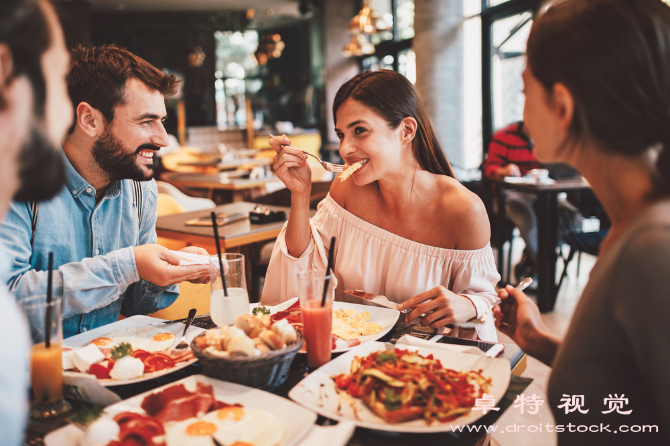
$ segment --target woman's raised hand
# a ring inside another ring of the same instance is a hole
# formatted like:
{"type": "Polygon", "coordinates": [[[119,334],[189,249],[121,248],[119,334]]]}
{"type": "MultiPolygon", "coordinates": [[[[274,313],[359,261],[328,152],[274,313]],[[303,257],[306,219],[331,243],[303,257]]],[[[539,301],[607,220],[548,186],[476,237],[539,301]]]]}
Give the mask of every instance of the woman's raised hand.
{"type": "Polygon", "coordinates": [[[406,320],[411,321],[425,314],[426,316],[422,319],[421,323],[436,328],[456,322],[464,322],[476,317],[476,309],[473,303],[466,297],[458,295],[442,286],[438,286],[428,291],[419,294],[398,305],[398,310],[413,308],[413,311],[407,316],[406,320]]]}
{"type": "Polygon", "coordinates": [[[307,162],[307,156],[301,150],[286,146],[292,143],[285,135],[275,137],[270,139],[270,144],[277,154],[274,158],[272,166],[277,176],[286,186],[292,193],[299,194],[310,193],[311,187],[311,169],[307,162]]]}

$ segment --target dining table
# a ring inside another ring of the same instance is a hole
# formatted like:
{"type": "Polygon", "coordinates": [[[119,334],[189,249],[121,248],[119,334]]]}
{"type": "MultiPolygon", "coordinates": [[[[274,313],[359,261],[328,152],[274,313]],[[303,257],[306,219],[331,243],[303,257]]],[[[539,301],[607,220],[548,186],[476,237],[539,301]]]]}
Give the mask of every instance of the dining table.
{"type": "MultiPolygon", "coordinates": [[[[486,446],[491,436],[482,429],[476,432],[472,429],[465,432],[448,432],[415,434],[391,432],[356,427],[346,446],[395,446],[421,444],[421,446],[486,446]]],[[[503,413],[512,406],[518,395],[520,395],[533,380],[520,376],[525,369],[526,356],[516,344],[505,344],[505,348],[499,358],[504,358],[510,361],[511,377],[509,385],[504,396],[497,404],[499,411],[491,411],[472,424],[483,426],[493,426],[503,413]]],[[[204,373],[202,366],[197,362],[184,368],[152,380],[107,388],[117,394],[123,400],[191,376],[204,373]]],[[[74,414],[83,409],[91,410],[92,405],[76,400],[70,400],[74,410],[62,416],[47,420],[30,420],[26,431],[25,446],[43,446],[45,435],[71,423],[74,414]]],[[[296,355],[291,365],[286,381],[271,393],[288,399],[288,392],[301,381],[310,371],[307,367],[305,355],[296,355]]],[[[398,335],[395,331],[408,329],[400,320],[395,327],[378,341],[388,342],[398,335]]],[[[208,317],[197,319],[194,325],[207,329],[217,327],[208,317]]],[[[337,421],[319,415],[315,424],[322,426],[336,425],[337,421]]],[[[339,354],[333,354],[334,358],[339,354]]]]}
{"type": "MultiPolygon", "coordinates": [[[[243,201],[255,194],[260,195],[267,185],[274,183],[278,186],[283,183],[273,174],[267,172],[264,176],[257,178],[245,178],[234,171],[215,174],[195,173],[165,172],[161,175],[161,180],[169,183],[181,189],[188,189],[204,191],[207,197],[218,204],[243,201]]],[[[243,172],[247,174],[250,172],[243,172]]]]}
{"type": "MultiPolygon", "coordinates": [[[[513,190],[537,196],[535,208],[537,218],[538,238],[538,249],[536,265],[537,275],[537,304],[541,312],[545,313],[553,311],[558,287],[556,281],[556,264],[558,257],[557,248],[559,241],[559,232],[558,197],[560,193],[590,189],[589,183],[582,177],[543,181],[539,182],[525,177],[506,177],[504,178],[493,178],[488,181],[497,186],[498,212],[498,221],[505,221],[504,190],[513,190]]],[[[500,224],[497,229],[500,233],[500,240],[504,239],[504,225],[500,224]]],[[[499,252],[499,260],[503,258],[499,252]]]]}

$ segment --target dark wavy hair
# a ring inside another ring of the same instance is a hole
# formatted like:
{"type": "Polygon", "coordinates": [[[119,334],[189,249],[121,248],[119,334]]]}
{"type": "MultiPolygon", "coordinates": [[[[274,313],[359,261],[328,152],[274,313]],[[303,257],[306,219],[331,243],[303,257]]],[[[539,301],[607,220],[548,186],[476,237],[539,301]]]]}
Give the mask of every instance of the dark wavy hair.
{"type": "Polygon", "coordinates": [[[180,81],[173,74],[167,75],[146,61],[124,49],[111,45],[89,47],[79,46],[72,51],[72,63],[68,78],[68,89],[75,111],[75,119],[70,134],[76,126],[76,108],[81,102],[85,102],[101,112],[108,123],[114,119],[114,108],[123,102],[126,81],[131,78],[135,78],[150,88],[158,91],[166,98],[175,94],[180,81]]]}
{"type": "MultiPolygon", "coordinates": [[[[42,6],[38,0],[1,0],[0,5],[0,42],[5,44],[11,49],[13,66],[11,77],[26,75],[31,83],[34,97],[34,111],[36,116],[40,117],[44,116],[44,111],[46,96],[46,86],[41,64],[42,55],[51,45],[51,31],[42,6]]],[[[0,95],[0,109],[5,107],[5,100],[0,95]]]]}
{"type": "Polygon", "coordinates": [[[336,113],[340,106],[348,99],[353,99],[372,109],[386,121],[391,129],[397,129],[403,118],[412,117],[417,121],[418,127],[413,143],[413,151],[420,168],[432,173],[446,175],[455,178],[450,164],[445,155],[436,133],[432,125],[422,100],[416,89],[406,77],[396,72],[389,70],[379,70],[360,73],[341,86],[336,95],[333,105],[333,114],[336,125],[336,113]]]}
{"type": "Polygon", "coordinates": [[[593,140],[606,150],[626,156],[635,156],[660,143],[664,146],[656,162],[655,187],[657,193],[670,194],[670,7],[660,0],[564,0],[549,2],[535,18],[528,41],[527,62],[532,72],[549,93],[558,82],[565,85],[573,95],[575,103],[574,117],[569,131],[571,141],[593,140]]]}

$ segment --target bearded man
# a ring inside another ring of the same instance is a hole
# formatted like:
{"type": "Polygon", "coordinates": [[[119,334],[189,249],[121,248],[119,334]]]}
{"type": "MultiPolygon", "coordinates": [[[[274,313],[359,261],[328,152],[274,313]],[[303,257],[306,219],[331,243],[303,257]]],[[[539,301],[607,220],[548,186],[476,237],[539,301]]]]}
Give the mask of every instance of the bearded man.
{"type": "MultiPolygon", "coordinates": [[[[49,202],[15,201],[0,229],[0,238],[10,254],[11,268],[8,284],[18,300],[46,292],[48,252],[54,252],[53,294],[63,298],[63,332],[66,337],[116,321],[120,313],[126,316],[152,313],[173,303],[178,296],[177,283],[186,280],[200,283],[208,281],[208,265],[179,266],[179,256],[156,244],[157,189],[153,176],[153,154],[169,143],[163,124],[166,116],[165,100],[176,92],[178,82],[173,75],[167,75],[128,51],[111,46],[77,48],[71,52],[72,62],[67,82],[74,109],[74,122],[63,144],[63,160],[66,175],[65,188],[49,202]]],[[[192,253],[207,254],[201,248],[184,248],[192,253]]]]}

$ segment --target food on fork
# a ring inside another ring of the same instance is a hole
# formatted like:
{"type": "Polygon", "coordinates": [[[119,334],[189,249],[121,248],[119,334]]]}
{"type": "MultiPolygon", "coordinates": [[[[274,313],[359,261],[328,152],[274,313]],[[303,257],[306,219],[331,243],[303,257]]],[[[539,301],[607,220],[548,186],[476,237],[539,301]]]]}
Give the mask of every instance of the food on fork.
{"type": "Polygon", "coordinates": [[[485,378],[482,374],[482,370],[476,371],[461,372],[443,367],[440,360],[434,359],[433,355],[423,356],[415,351],[397,349],[374,352],[363,358],[357,357],[352,361],[350,374],[341,374],[333,378],[337,387],[355,398],[361,398],[370,409],[388,423],[398,423],[423,418],[428,425],[435,421],[448,422],[471,412],[476,400],[488,392],[491,386],[491,378],[485,378]]]}
{"type": "Polygon", "coordinates": [[[349,166],[344,172],[340,174],[339,179],[340,177],[340,181],[344,181],[350,177],[352,175],[365,164],[369,161],[369,159],[365,159],[356,162],[350,165],[349,166]]]}

